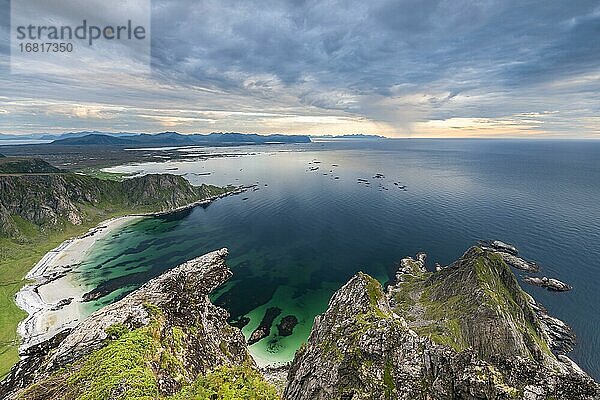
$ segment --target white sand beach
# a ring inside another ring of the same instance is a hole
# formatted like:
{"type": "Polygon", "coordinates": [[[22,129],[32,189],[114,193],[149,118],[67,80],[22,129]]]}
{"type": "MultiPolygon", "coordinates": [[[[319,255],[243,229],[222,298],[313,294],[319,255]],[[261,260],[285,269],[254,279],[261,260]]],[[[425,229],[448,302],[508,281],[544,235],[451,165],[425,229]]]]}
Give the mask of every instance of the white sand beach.
{"type": "Polygon", "coordinates": [[[86,316],[83,312],[83,295],[91,289],[73,278],[72,272],[76,270],[97,241],[133,222],[146,217],[164,215],[209,203],[220,198],[241,193],[250,187],[240,187],[225,193],[176,208],[154,213],[138,214],[129,215],[108,220],[91,229],[85,235],[67,240],[45,255],[27,274],[26,279],[34,281],[21,289],[15,296],[15,303],[29,315],[19,325],[17,330],[22,339],[20,353],[32,346],[46,341],[65,329],[74,327],[86,316]]]}
{"type": "Polygon", "coordinates": [[[70,272],[76,269],[85,258],[93,246],[98,240],[127,225],[144,217],[142,216],[126,216],[105,221],[90,230],[83,236],[67,240],[44,256],[26,276],[32,283],[25,286],[16,294],[16,304],[28,313],[28,317],[19,324],[18,331],[22,338],[21,351],[51,338],[58,333],[65,329],[73,327],[82,320],[82,295],[90,289],[75,280],[70,272]]]}

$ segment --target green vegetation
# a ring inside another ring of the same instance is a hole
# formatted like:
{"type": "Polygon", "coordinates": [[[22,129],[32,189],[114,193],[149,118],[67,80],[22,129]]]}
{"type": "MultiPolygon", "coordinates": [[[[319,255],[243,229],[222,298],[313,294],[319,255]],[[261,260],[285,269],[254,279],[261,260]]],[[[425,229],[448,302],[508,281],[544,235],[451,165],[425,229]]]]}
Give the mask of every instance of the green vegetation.
{"type": "Polygon", "coordinates": [[[109,339],[117,339],[123,336],[128,333],[129,333],[129,328],[122,324],[115,324],[106,329],[107,336],[108,334],[109,339]]]}
{"type": "Polygon", "coordinates": [[[78,393],[77,398],[84,400],[107,399],[119,388],[127,388],[127,398],[154,397],[158,395],[158,388],[155,376],[148,361],[155,354],[157,347],[153,337],[149,329],[139,329],[124,335],[107,346],[95,352],[84,361],[79,369],[67,379],[66,384],[73,391],[78,393]]]}
{"type": "Polygon", "coordinates": [[[384,370],[383,381],[385,389],[384,395],[386,400],[392,400],[395,387],[395,383],[392,374],[393,367],[391,362],[387,359],[386,361],[384,370]]]}
{"type": "Polygon", "coordinates": [[[131,331],[120,325],[115,325],[108,328],[106,332],[118,332],[120,337],[110,341],[106,346],[94,352],[75,363],[60,370],[49,378],[33,385],[28,388],[19,397],[23,399],[34,398],[66,398],[82,400],[97,400],[110,398],[119,391],[125,392],[123,399],[150,399],[158,397],[158,384],[152,368],[152,363],[161,344],[156,339],[160,326],[159,320],[153,320],[148,326],[131,331]]]}
{"type": "MultiPolygon", "coordinates": [[[[476,247],[471,249],[466,257],[459,261],[459,265],[436,273],[406,274],[394,294],[395,312],[403,316],[411,328],[421,335],[430,337],[435,343],[448,346],[459,352],[474,345],[474,340],[467,338],[466,331],[472,338],[473,332],[480,329],[484,332],[490,316],[496,314],[499,323],[509,324],[513,321],[532,355],[536,359],[540,348],[542,352],[551,353],[548,345],[539,334],[539,329],[534,326],[536,320],[524,293],[516,281],[510,269],[499,256],[476,247]]],[[[490,353],[493,349],[485,347],[477,348],[483,354],[490,353]]],[[[481,341],[476,346],[486,346],[481,341]]]]}
{"type": "MultiPolygon", "coordinates": [[[[153,319],[148,325],[131,331],[119,323],[106,329],[114,338],[102,348],[63,368],[47,379],[32,385],[23,392],[20,399],[61,398],[79,400],[101,400],[109,398],[132,399],[165,399],[160,395],[158,380],[160,374],[164,380],[166,374],[176,382],[183,382],[187,375],[180,355],[186,350],[181,345],[186,334],[181,326],[167,327],[165,317],[157,307],[147,304],[153,319]]],[[[222,366],[204,376],[197,377],[192,384],[185,386],[175,395],[167,398],[171,400],[205,400],[216,398],[224,400],[229,399],[270,400],[279,398],[275,389],[265,381],[261,374],[248,364],[230,367],[222,366]]]]}
{"type": "MultiPolygon", "coordinates": [[[[475,269],[478,279],[482,285],[489,299],[489,305],[495,308],[505,316],[513,319],[516,323],[517,327],[524,338],[529,348],[535,352],[535,347],[539,348],[548,355],[553,355],[547,343],[539,334],[540,328],[534,327],[534,321],[538,321],[534,317],[527,300],[526,295],[516,282],[509,268],[498,255],[492,254],[484,255],[480,248],[481,253],[475,262],[475,269]],[[503,279],[500,277],[508,272],[510,279],[503,279]],[[510,287],[506,286],[510,283],[510,287]]],[[[531,354],[534,358],[536,354],[531,354]]]]}
{"type": "Polygon", "coordinates": [[[0,157],[0,174],[30,174],[34,173],[38,174],[49,173],[59,173],[63,171],[38,158],[7,157],[0,157]]]}
{"type": "Polygon", "coordinates": [[[492,365],[487,364],[486,366],[479,367],[475,367],[475,375],[476,379],[482,382],[488,382],[495,387],[501,390],[505,393],[511,398],[521,398],[522,392],[518,389],[508,385],[505,383],[504,376],[492,365]]]}
{"type": "Polygon", "coordinates": [[[366,282],[366,286],[367,292],[372,310],[376,315],[381,318],[387,317],[379,307],[379,303],[384,297],[384,295],[381,284],[375,279],[368,275],[361,272],[359,274],[366,282]]]}
{"type": "Polygon", "coordinates": [[[17,324],[27,315],[14,304],[14,296],[26,282],[24,278],[28,271],[48,252],[66,240],[83,234],[106,219],[130,214],[154,212],[185,205],[199,200],[224,193],[232,189],[206,185],[198,187],[191,186],[183,177],[168,175],[152,175],[122,181],[106,180],[75,174],[0,176],[3,189],[0,196],[0,377],[4,376],[18,360],[17,346],[20,340],[16,332],[17,324]],[[69,218],[75,213],[80,223],[75,226],[69,218]],[[18,208],[11,209],[10,205],[17,204],[18,208]]]}
{"type": "Polygon", "coordinates": [[[184,388],[176,395],[168,398],[171,400],[207,400],[211,399],[228,400],[276,400],[280,399],[274,387],[264,380],[261,374],[253,368],[246,366],[239,366],[229,367],[223,366],[204,376],[198,378],[194,384],[184,388]]]}

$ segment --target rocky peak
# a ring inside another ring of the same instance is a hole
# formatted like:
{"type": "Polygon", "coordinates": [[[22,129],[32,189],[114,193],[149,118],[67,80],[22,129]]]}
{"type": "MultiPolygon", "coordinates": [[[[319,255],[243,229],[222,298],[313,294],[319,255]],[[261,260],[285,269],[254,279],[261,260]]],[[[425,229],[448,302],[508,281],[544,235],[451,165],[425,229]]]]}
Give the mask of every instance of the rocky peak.
{"type": "Polygon", "coordinates": [[[532,358],[537,361],[552,363],[554,359],[547,344],[548,340],[529,302],[529,297],[520,287],[509,267],[496,253],[473,247],[466,252],[461,258],[449,266],[435,273],[423,272],[420,277],[412,278],[409,282],[397,284],[391,297],[392,301],[409,295],[414,301],[402,304],[398,301],[397,312],[410,321],[409,325],[418,332],[431,336],[440,343],[449,344],[458,351],[467,348],[473,348],[483,360],[488,360],[495,356],[532,358]]]}
{"type": "Polygon", "coordinates": [[[354,400],[369,399],[515,399],[541,400],[550,398],[597,399],[600,395],[600,387],[564,355],[555,356],[552,352],[551,323],[558,324],[553,318],[543,321],[539,312],[532,305],[530,297],[522,291],[506,262],[494,252],[474,246],[453,264],[434,273],[424,269],[424,255],[405,259],[400,263],[396,283],[389,286],[385,295],[380,283],[360,272],[334,295],[325,313],[317,317],[307,343],[298,351],[290,369],[284,398],[289,400],[328,399],[354,400]]]}

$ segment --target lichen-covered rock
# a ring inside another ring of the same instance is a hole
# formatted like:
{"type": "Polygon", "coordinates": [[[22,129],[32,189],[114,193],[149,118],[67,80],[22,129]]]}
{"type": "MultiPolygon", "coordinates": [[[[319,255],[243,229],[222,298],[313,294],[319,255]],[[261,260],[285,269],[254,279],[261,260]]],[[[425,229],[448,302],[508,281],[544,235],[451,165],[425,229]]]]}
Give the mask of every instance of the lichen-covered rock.
{"type": "Polygon", "coordinates": [[[0,387],[0,394],[13,396],[21,389],[25,388],[23,399],[50,399],[77,398],[81,390],[98,392],[98,398],[119,398],[129,392],[162,395],[173,394],[184,385],[220,366],[237,365],[254,366],[241,331],[227,324],[228,313],[210,302],[208,295],[232,275],[225,263],[227,249],[221,249],[187,262],[162,274],[120,300],[94,313],[68,333],[30,349],[31,354],[19,363],[0,387]],[[137,371],[135,376],[128,376],[128,368],[137,371]],[[114,376],[122,377],[114,382],[114,376]]]}
{"type": "Polygon", "coordinates": [[[325,313],[316,318],[308,342],[298,351],[290,369],[284,398],[288,400],[445,399],[599,399],[600,387],[564,355],[556,356],[552,353],[551,325],[540,320],[539,311],[531,306],[530,297],[522,291],[508,266],[495,251],[474,247],[453,264],[434,273],[427,272],[424,267],[424,255],[401,261],[396,283],[384,293],[380,283],[360,272],[333,296],[325,313]]]}

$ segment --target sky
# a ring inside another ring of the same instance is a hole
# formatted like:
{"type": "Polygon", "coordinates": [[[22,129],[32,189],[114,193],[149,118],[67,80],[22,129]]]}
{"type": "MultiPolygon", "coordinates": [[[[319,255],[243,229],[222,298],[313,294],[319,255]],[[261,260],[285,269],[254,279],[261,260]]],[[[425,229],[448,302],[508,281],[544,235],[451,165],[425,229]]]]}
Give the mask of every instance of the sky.
{"type": "Polygon", "coordinates": [[[88,74],[66,73],[18,75],[10,73],[10,1],[0,0],[0,133],[66,132],[84,130],[142,132],[176,131],[186,133],[229,132],[303,134],[377,134],[392,137],[465,137],[600,138],[600,1],[427,0],[353,1],[250,0],[236,1],[153,0],[151,7],[151,69],[149,73],[122,71],[110,74],[88,74]]]}

